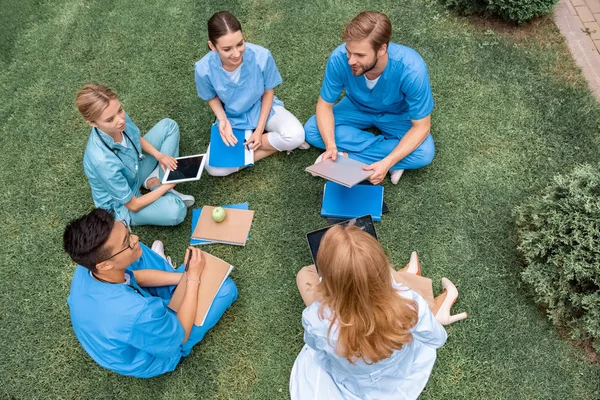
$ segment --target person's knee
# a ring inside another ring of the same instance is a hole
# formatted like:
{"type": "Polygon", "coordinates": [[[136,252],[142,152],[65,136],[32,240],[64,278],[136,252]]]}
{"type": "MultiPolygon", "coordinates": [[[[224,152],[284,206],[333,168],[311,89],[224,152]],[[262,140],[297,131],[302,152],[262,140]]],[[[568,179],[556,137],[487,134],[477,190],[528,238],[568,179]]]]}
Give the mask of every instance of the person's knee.
{"type": "Polygon", "coordinates": [[[280,132],[285,141],[285,148],[280,149],[283,151],[293,150],[299,147],[305,140],[305,132],[304,128],[300,122],[292,124],[286,127],[284,132],[280,132]]]}
{"type": "Polygon", "coordinates": [[[322,140],[317,124],[316,119],[316,115],[314,115],[304,124],[305,139],[309,144],[315,147],[320,147],[322,140]]]}
{"type": "Polygon", "coordinates": [[[231,278],[227,278],[223,283],[217,295],[219,297],[226,298],[230,299],[231,304],[232,303],[237,300],[238,296],[238,291],[237,286],[231,278]]]}
{"type": "Polygon", "coordinates": [[[160,212],[165,221],[165,225],[170,226],[174,226],[178,225],[183,222],[187,213],[187,209],[184,203],[180,198],[173,194],[167,194],[169,200],[168,205],[165,209],[160,212]]]}
{"type": "Polygon", "coordinates": [[[164,125],[165,129],[165,131],[168,134],[166,135],[179,137],[180,135],[179,127],[176,121],[170,118],[165,118],[160,121],[160,123],[164,125]]]}
{"type": "Polygon", "coordinates": [[[213,167],[207,164],[206,163],[205,168],[205,169],[209,175],[217,177],[222,177],[227,176],[233,173],[238,171],[240,169],[234,168],[225,168],[213,167]]]}
{"type": "Polygon", "coordinates": [[[303,267],[297,274],[296,277],[296,281],[297,285],[299,288],[312,280],[317,279],[318,279],[318,273],[316,272],[316,268],[314,264],[312,265],[303,267]]]}
{"type": "Polygon", "coordinates": [[[428,166],[432,162],[435,155],[435,147],[434,142],[430,134],[422,145],[417,149],[421,153],[419,158],[420,162],[420,167],[428,166]]]}

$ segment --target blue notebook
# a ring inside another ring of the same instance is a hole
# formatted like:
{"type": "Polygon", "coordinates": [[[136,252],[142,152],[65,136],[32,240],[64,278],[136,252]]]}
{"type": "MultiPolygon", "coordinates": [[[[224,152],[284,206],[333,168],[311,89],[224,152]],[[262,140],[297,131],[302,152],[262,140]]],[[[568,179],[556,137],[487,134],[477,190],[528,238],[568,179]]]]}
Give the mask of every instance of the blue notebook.
{"type": "Polygon", "coordinates": [[[233,133],[238,140],[235,146],[227,146],[223,141],[219,132],[218,125],[214,124],[211,128],[210,146],[209,155],[209,165],[213,167],[226,168],[233,168],[253,165],[254,159],[254,152],[246,147],[243,143],[252,135],[252,130],[232,129],[233,133]]]}
{"type": "Polygon", "coordinates": [[[341,185],[331,181],[325,182],[321,212],[321,216],[333,218],[354,218],[369,214],[371,215],[374,221],[380,221],[382,216],[384,187],[375,185],[357,185],[350,188],[341,185]]]}
{"type": "MultiPolygon", "coordinates": [[[[196,225],[201,215],[202,207],[201,208],[193,209],[192,212],[192,226],[191,231],[193,235],[196,225]]],[[[247,210],[249,209],[249,202],[235,204],[223,206],[223,208],[231,208],[247,210]]],[[[209,240],[205,240],[195,239],[192,238],[190,241],[190,245],[196,245],[211,244],[215,242],[209,240]]],[[[249,240],[250,235],[248,235],[249,240]]]]}

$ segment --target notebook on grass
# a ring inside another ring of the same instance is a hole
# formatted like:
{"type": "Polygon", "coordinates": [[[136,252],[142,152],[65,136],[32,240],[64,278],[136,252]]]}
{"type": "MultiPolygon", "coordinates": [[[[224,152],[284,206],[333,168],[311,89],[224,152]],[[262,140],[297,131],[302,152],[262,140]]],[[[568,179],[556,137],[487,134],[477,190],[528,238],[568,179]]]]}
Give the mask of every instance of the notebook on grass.
{"type": "Polygon", "coordinates": [[[254,151],[247,148],[244,144],[247,139],[251,136],[253,130],[232,129],[234,135],[238,141],[234,146],[227,146],[223,141],[219,132],[218,124],[211,127],[211,131],[209,155],[209,165],[213,167],[226,168],[233,168],[253,165],[254,159],[254,151]]]}
{"type": "MultiPolygon", "coordinates": [[[[346,218],[340,218],[328,217],[327,220],[328,224],[331,225],[346,221],[348,219],[346,218]]],[[[385,214],[389,212],[389,210],[388,206],[385,201],[383,201],[382,210],[382,214],[385,214]]],[[[358,184],[361,185],[366,185],[373,186],[373,185],[370,181],[366,180],[358,184]]]]}
{"type": "Polygon", "coordinates": [[[355,218],[363,215],[370,214],[374,221],[380,221],[383,209],[383,200],[384,190],[383,186],[371,185],[357,185],[351,188],[346,187],[332,182],[325,182],[321,212],[321,216],[332,218],[355,218]]]}
{"type": "MultiPolygon", "coordinates": [[[[198,303],[194,325],[201,326],[204,324],[206,317],[214,299],[226,278],[228,277],[233,268],[230,264],[203,251],[203,256],[206,260],[205,267],[200,279],[200,283],[198,287],[198,303]]],[[[181,278],[168,305],[169,308],[177,313],[185,294],[187,283],[187,273],[184,273],[181,278]]]]}
{"type": "Polygon", "coordinates": [[[225,220],[219,223],[215,222],[212,217],[213,206],[204,206],[201,211],[198,221],[192,235],[192,239],[208,240],[213,242],[245,246],[254,216],[254,211],[231,208],[226,209],[226,216],[225,220]]]}
{"type": "MultiPolygon", "coordinates": [[[[192,209],[192,221],[191,225],[192,237],[198,221],[202,210],[202,208],[192,209]]],[[[249,205],[248,201],[244,203],[241,203],[223,206],[224,209],[233,208],[245,210],[248,210],[249,205]]],[[[208,240],[194,239],[193,236],[190,240],[190,245],[200,245],[218,243],[214,241],[208,240]]],[[[246,238],[249,239],[250,235],[246,238]]]]}
{"type": "Polygon", "coordinates": [[[310,166],[305,169],[305,171],[324,178],[328,180],[350,188],[367,179],[375,172],[373,171],[366,171],[362,168],[367,165],[363,163],[338,154],[336,161],[329,159],[310,166]]]}

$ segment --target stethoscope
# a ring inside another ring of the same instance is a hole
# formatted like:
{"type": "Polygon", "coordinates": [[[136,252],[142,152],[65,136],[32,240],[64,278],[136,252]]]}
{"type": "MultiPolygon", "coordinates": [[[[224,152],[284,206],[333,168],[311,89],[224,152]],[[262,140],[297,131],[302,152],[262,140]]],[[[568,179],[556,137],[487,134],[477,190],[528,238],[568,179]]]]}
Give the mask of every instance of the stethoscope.
{"type": "MultiPolygon", "coordinates": [[[[94,131],[97,136],[102,142],[105,147],[111,152],[129,169],[127,165],[123,160],[106,142],[99,133],[96,127],[94,127],[94,131]]],[[[138,160],[143,160],[144,156],[136,147],[133,141],[132,140],[125,131],[122,131],[122,133],[125,137],[131,144],[137,155],[138,160]]],[[[137,173],[139,168],[138,163],[136,160],[135,167],[135,173],[137,173]]]]}

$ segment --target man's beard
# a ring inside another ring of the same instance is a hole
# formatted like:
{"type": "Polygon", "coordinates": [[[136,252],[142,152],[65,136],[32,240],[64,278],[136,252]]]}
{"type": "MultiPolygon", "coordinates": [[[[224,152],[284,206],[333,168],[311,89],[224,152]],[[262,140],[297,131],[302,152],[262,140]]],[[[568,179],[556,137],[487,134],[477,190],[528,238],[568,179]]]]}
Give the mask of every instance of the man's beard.
{"type": "Polygon", "coordinates": [[[378,60],[378,58],[376,55],[375,58],[373,62],[370,66],[360,68],[362,69],[358,71],[361,73],[356,74],[352,71],[355,76],[359,76],[363,75],[368,72],[374,69],[377,64],[378,60]]]}

